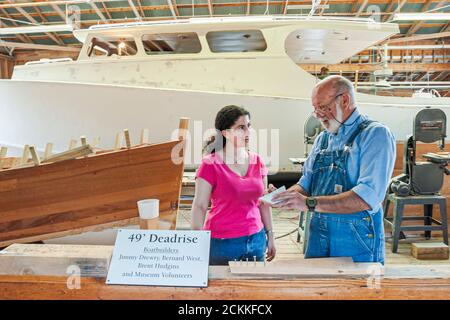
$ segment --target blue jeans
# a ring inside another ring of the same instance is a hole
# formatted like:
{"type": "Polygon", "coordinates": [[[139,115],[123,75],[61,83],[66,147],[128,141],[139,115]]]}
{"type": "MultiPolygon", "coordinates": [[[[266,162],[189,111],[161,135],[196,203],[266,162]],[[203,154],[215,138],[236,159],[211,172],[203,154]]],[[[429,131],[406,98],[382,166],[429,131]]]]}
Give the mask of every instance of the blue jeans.
{"type": "Polygon", "coordinates": [[[252,235],[235,238],[229,238],[225,239],[217,238],[211,238],[210,255],[210,265],[228,265],[228,261],[240,260],[244,260],[254,261],[256,256],[256,261],[263,261],[267,245],[267,240],[264,228],[260,231],[252,235]]]}
{"type": "Polygon", "coordinates": [[[384,244],[383,216],[381,209],[375,214],[371,215],[365,212],[361,212],[354,214],[332,214],[314,213],[310,225],[310,234],[307,247],[305,254],[305,258],[329,257],[352,257],[354,262],[379,262],[384,264],[384,253],[385,249],[384,244]]]}

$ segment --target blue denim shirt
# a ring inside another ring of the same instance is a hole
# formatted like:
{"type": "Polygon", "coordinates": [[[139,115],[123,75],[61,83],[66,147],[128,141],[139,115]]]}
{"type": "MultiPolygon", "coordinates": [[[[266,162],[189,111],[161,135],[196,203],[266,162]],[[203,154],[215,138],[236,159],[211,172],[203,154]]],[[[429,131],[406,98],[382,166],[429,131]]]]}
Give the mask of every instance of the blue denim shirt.
{"type": "MultiPolygon", "coordinates": [[[[396,154],[396,142],[394,137],[390,130],[382,124],[377,122],[369,128],[366,128],[355,140],[348,156],[347,171],[349,180],[354,187],[351,190],[364,200],[370,207],[369,213],[375,213],[380,209],[393,171],[396,154]]],[[[352,133],[367,117],[360,114],[356,108],[351,116],[340,127],[337,132],[328,135],[329,139],[328,144],[327,151],[334,151],[342,149],[352,133]]],[[[316,139],[311,152],[303,168],[303,174],[298,183],[309,195],[314,160],[320,149],[321,141],[324,136],[322,132],[316,139]]]]}

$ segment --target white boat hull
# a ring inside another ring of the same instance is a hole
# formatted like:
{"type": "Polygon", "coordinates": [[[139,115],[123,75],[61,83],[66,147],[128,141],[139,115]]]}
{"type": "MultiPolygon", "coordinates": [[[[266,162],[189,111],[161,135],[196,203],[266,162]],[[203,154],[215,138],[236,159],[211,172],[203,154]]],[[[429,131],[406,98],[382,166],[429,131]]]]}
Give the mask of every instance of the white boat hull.
{"type": "MultiPolygon", "coordinates": [[[[191,121],[190,128],[191,137],[186,160],[186,167],[196,167],[201,161],[201,149],[203,134],[207,130],[213,128],[215,115],[221,107],[231,104],[243,106],[251,112],[252,124],[258,134],[256,137],[259,144],[256,150],[265,156],[266,160],[271,160],[271,171],[296,171],[287,158],[304,156],[303,125],[312,110],[310,98],[285,98],[237,94],[163,89],[109,85],[30,81],[4,80],[0,82],[0,145],[11,147],[7,155],[20,155],[24,144],[33,145],[39,150],[43,150],[47,142],[53,142],[55,151],[63,151],[67,149],[70,139],[77,139],[83,135],[91,139],[97,136],[101,137],[100,148],[113,148],[116,134],[125,128],[129,128],[133,142],[137,145],[141,129],[149,128],[151,142],[163,141],[174,136],[179,117],[189,117],[191,121]],[[267,129],[268,141],[261,144],[264,133],[260,129],[267,129]],[[279,153],[274,145],[279,142],[279,153]],[[274,141],[270,140],[272,134],[274,141]]],[[[427,106],[442,108],[450,119],[450,98],[428,99],[372,96],[358,93],[358,105],[362,113],[387,125],[394,133],[398,141],[411,134],[414,113],[427,106]]]]}

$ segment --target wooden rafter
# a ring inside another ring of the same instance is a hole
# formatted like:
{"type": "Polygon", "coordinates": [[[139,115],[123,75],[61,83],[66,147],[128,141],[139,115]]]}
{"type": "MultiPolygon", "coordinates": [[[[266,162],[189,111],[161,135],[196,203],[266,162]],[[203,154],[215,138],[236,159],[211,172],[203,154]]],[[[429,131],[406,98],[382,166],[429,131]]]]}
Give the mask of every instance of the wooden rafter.
{"type": "Polygon", "coordinates": [[[134,14],[137,19],[142,20],[142,19],[133,1],[134,0],[128,0],[128,2],[134,14]]]}
{"type": "Polygon", "coordinates": [[[136,0],[136,1],[138,5],[139,10],[141,14],[141,17],[145,18],[146,15],[145,14],[144,9],[143,11],[141,0],[136,0]]]}
{"type": "MultiPolygon", "coordinates": [[[[398,4],[395,10],[396,14],[398,11],[399,13],[402,8],[407,2],[407,0],[403,0],[400,2],[397,1],[399,0],[392,0],[388,7],[385,9],[386,13],[391,13],[394,5],[397,4],[398,4]]],[[[385,15],[384,19],[383,17],[383,22],[385,22],[390,19],[390,15],[385,15]]]]}
{"type": "Polygon", "coordinates": [[[106,22],[107,20],[103,13],[98,7],[95,2],[91,1],[89,3],[92,8],[93,8],[96,13],[100,18],[102,21],[106,22]]]}
{"type": "MultiPolygon", "coordinates": [[[[20,7],[16,8],[17,11],[30,21],[36,24],[39,24],[37,20],[36,20],[22,8],[20,7]]],[[[54,35],[51,33],[45,33],[48,37],[58,44],[60,45],[64,45],[64,43],[54,35]]],[[[14,3],[16,1],[12,0],[6,0],[10,3],[14,3]]]]}
{"type": "Polygon", "coordinates": [[[176,0],[167,0],[168,5],[174,19],[177,19],[179,15],[179,13],[177,8],[178,7],[174,5],[174,1],[176,0]]]}
{"type": "Polygon", "coordinates": [[[113,19],[109,11],[107,6],[106,6],[105,2],[101,2],[102,8],[104,9],[104,13],[105,13],[109,20],[113,20],[113,19]]]}
{"type": "MultiPolygon", "coordinates": [[[[28,43],[33,43],[32,39],[27,35],[23,35],[17,34],[16,36],[20,41],[28,43]]],[[[7,11],[6,10],[2,8],[0,10],[5,17],[10,18],[11,18],[7,11]]],[[[19,26],[17,25],[19,24],[14,21],[12,21],[12,24],[15,26],[19,26]]],[[[1,19],[0,20],[0,27],[2,23],[3,23],[1,19]]]]}
{"type": "Polygon", "coordinates": [[[357,12],[356,13],[356,17],[359,17],[362,13],[363,11],[366,7],[369,1],[370,0],[364,0],[362,4],[360,6],[357,12]]]}
{"type": "Polygon", "coordinates": [[[213,4],[212,5],[212,0],[207,0],[208,2],[208,7],[209,15],[212,16],[214,15],[213,4]]]}
{"type": "MultiPolygon", "coordinates": [[[[424,22],[425,21],[419,21],[410,27],[406,34],[408,36],[409,36],[415,33],[423,26],[424,22]]],[[[428,11],[432,3],[434,3],[434,1],[432,0],[428,0],[424,5],[422,9],[423,12],[428,11]]],[[[438,8],[448,4],[448,0],[443,0],[439,2],[434,8],[438,8]]]]}

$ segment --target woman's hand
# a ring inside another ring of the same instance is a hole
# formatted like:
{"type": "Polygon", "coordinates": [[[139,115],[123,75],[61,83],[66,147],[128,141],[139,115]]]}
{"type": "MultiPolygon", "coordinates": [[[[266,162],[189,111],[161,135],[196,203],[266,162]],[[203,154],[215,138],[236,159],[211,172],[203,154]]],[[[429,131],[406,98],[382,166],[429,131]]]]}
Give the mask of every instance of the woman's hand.
{"type": "Polygon", "coordinates": [[[270,193],[276,190],[277,189],[273,184],[269,184],[266,194],[270,193]]]}
{"type": "Polygon", "coordinates": [[[271,261],[275,258],[276,254],[276,250],[274,238],[273,233],[269,233],[271,234],[268,234],[268,242],[267,246],[266,259],[267,261],[271,261]]]}

